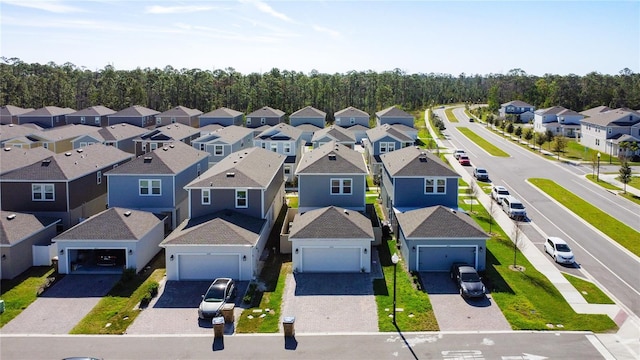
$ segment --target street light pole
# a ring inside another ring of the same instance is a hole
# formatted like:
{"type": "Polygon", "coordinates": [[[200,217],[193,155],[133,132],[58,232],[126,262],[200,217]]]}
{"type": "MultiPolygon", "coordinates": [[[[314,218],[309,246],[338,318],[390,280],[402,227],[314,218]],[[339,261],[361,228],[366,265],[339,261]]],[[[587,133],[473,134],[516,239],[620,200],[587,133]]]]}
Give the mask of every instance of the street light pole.
{"type": "Polygon", "coordinates": [[[597,182],[599,182],[600,163],[601,154],[599,151],[597,154],[597,182]]]}
{"type": "Polygon", "coordinates": [[[393,323],[395,326],[396,322],[396,280],[397,268],[397,264],[399,260],[397,253],[394,253],[391,259],[393,264],[394,264],[394,271],[393,292],[393,323]]]}

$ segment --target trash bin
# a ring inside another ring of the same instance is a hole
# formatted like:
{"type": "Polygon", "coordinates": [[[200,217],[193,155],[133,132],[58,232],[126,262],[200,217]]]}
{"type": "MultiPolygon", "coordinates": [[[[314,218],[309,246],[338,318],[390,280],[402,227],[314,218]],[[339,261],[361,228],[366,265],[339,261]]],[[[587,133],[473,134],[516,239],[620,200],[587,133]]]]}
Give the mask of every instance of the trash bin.
{"type": "Polygon", "coordinates": [[[295,317],[289,316],[291,317],[284,317],[283,320],[283,324],[284,336],[287,337],[294,337],[295,335],[294,322],[295,324],[295,317]]]}
{"type": "Polygon", "coordinates": [[[54,256],[51,260],[53,268],[56,273],[60,272],[57,270],[59,269],[58,264],[59,261],[58,256],[54,256]]]}
{"type": "Polygon", "coordinates": [[[212,319],[212,323],[214,332],[214,337],[217,338],[222,338],[224,334],[224,317],[220,316],[219,317],[215,317],[212,319]]]}
{"type": "Polygon", "coordinates": [[[234,321],[234,312],[235,304],[231,303],[232,304],[227,303],[226,305],[225,303],[221,311],[224,319],[225,323],[233,323],[234,321]]]}

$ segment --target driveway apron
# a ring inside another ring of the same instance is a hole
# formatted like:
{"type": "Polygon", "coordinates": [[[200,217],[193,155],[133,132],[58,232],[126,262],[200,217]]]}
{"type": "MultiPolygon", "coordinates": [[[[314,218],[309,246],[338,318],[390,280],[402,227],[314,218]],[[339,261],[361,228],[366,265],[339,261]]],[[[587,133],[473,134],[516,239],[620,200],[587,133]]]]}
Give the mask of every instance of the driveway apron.
{"type": "Polygon", "coordinates": [[[20,314],[1,329],[3,334],[67,334],[109,291],[119,279],[121,275],[106,275],[67,275],[38,298],[20,314]]]}
{"type": "Polygon", "coordinates": [[[476,299],[465,299],[459,295],[459,290],[456,285],[450,278],[449,273],[420,273],[421,278],[429,297],[436,318],[441,331],[493,331],[512,330],[510,325],[495,302],[489,294],[482,298],[476,299]]]}

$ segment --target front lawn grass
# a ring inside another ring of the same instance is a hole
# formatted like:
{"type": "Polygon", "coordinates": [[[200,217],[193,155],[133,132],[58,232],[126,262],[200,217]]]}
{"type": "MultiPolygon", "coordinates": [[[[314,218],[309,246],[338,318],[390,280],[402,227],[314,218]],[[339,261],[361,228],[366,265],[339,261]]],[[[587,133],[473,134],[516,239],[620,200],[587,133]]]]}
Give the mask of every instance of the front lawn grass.
{"type": "MultiPolygon", "coordinates": [[[[428,296],[420,286],[418,280],[418,275],[414,276],[407,272],[403,259],[397,264],[396,301],[396,308],[401,310],[396,312],[396,322],[400,330],[405,332],[418,331],[437,331],[439,328],[428,296]]],[[[379,248],[379,256],[385,279],[374,279],[373,284],[373,289],[377,306],[379,332],[397,332],[392,320],[393,304],[394,266],[391,260],[391,254],[396,251],[396,242],[390,240],[384,242],[379,248]]]]}
{"type": "Polygon", "coordinates": [[[244,310],[240,316],[237,325],[236,331],[239,333],[277,333],[279,330],[279,322],[281,311],[281,307],[285,283],[287,274],[291,273],[291,261],[285,262],[281,256],[277,255],[271,257],[268,264],[265,264],[264,269],[259,278],[259,285],[252,299],[252,303],[257,305],[244,310]],[[263,310],[260,312],[254,312],[254,310],[263,310]],[[263,313],[266,316],[260,317],[263,313]]]}
{"type": "Polygon", "coordinates": [[[466,127],[457,127],[457,130],[461,132],[462,134],[466,136],[475,143],[482,148],[488,153],[493,156],[505,157],[509,157],[510,155],[494,145],[468,128],[466,127]]]}
{"type": "Polygon", "coordinates": [[[36,301],[38,289],[48,280],[46,279],[54,274],[54,267],[32,267],[12,280],[2,280],[0,283],[1,292],[0,299],[4,300],[5,306],[5,310],[0,316],[0,328],[17,316],[33,302],[36,301]]]}
{"type": "Polygon", "coordinates": [[[615,304],[615,302],[608,297],[597,285],[589,281],[584,280],[578,277],[573,276],[569,274],[563,273],[564,277],[578,290],[588,303],[593,304],[615,304]]]}
{"type": "Polygon", "coordinates": [[[164,252],[160,252],[152,261],[149,269],[136,274],[133,278],[127,281],[119,281],[77,325],[71,330],[70,334],[123,334],[129,326],[139,314],[141,310],[136,307],[147,293],[149,285],[153,282],[159,282],[165,274],[165,261],[164,252]]]}
{"type": "Polygon", "coordinates": [[[640,256],[640,233],[596,207],[549,179],[537,178],[530,178],[529,182],[573,212],[578,216],[596,228],[601,231],[637,256],[640,256]]]}

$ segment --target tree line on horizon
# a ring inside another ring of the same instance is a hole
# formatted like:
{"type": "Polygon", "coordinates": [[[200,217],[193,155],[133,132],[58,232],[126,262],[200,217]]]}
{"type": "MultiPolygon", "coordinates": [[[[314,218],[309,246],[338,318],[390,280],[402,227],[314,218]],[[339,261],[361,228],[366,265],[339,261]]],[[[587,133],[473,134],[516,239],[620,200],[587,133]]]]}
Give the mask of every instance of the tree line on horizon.
{"type": "Polygon", "coordinates": [[[331,122],[334,113],[351,105],[371,114],[395,104],[407,111],[421,110],[435,105],[458,103],[488,103],[491,110],[497,110],[499,104],[514,100],[521,100],[540,108],[559,106],[578,111],[602,105],[613,108],[626,107],[640,110],[640,75],[626,68],[614,76],[592,72],[584,76],[546,74],[542,76],[530,75],[520,69],[510,70],[507,74],[467,75],[463,73],[458,76],[436,73],[408,74],[399,69],[379,73],[372,71],[350,71],[346,73],[324,74],[314,70],[310,74],[274,68],[265,73],[243,74],[232,68],[209,70],[166,67],[129,70],[118,70],[110,65],[94,71],[68,63],[60,65],[52,62],[45,64],[23,62],[19,59],[2,57],[0,63],[0,106],[9,105],[31,108],[50,106],[68,107],[79,110],[91,106],[102,105],[117,111],[133,105],[140,105],[162,112],[179,105],[207,112],[222,107],[248,113],[267,105],[290,114],[309,105],[326,112],[331,122]]]}

